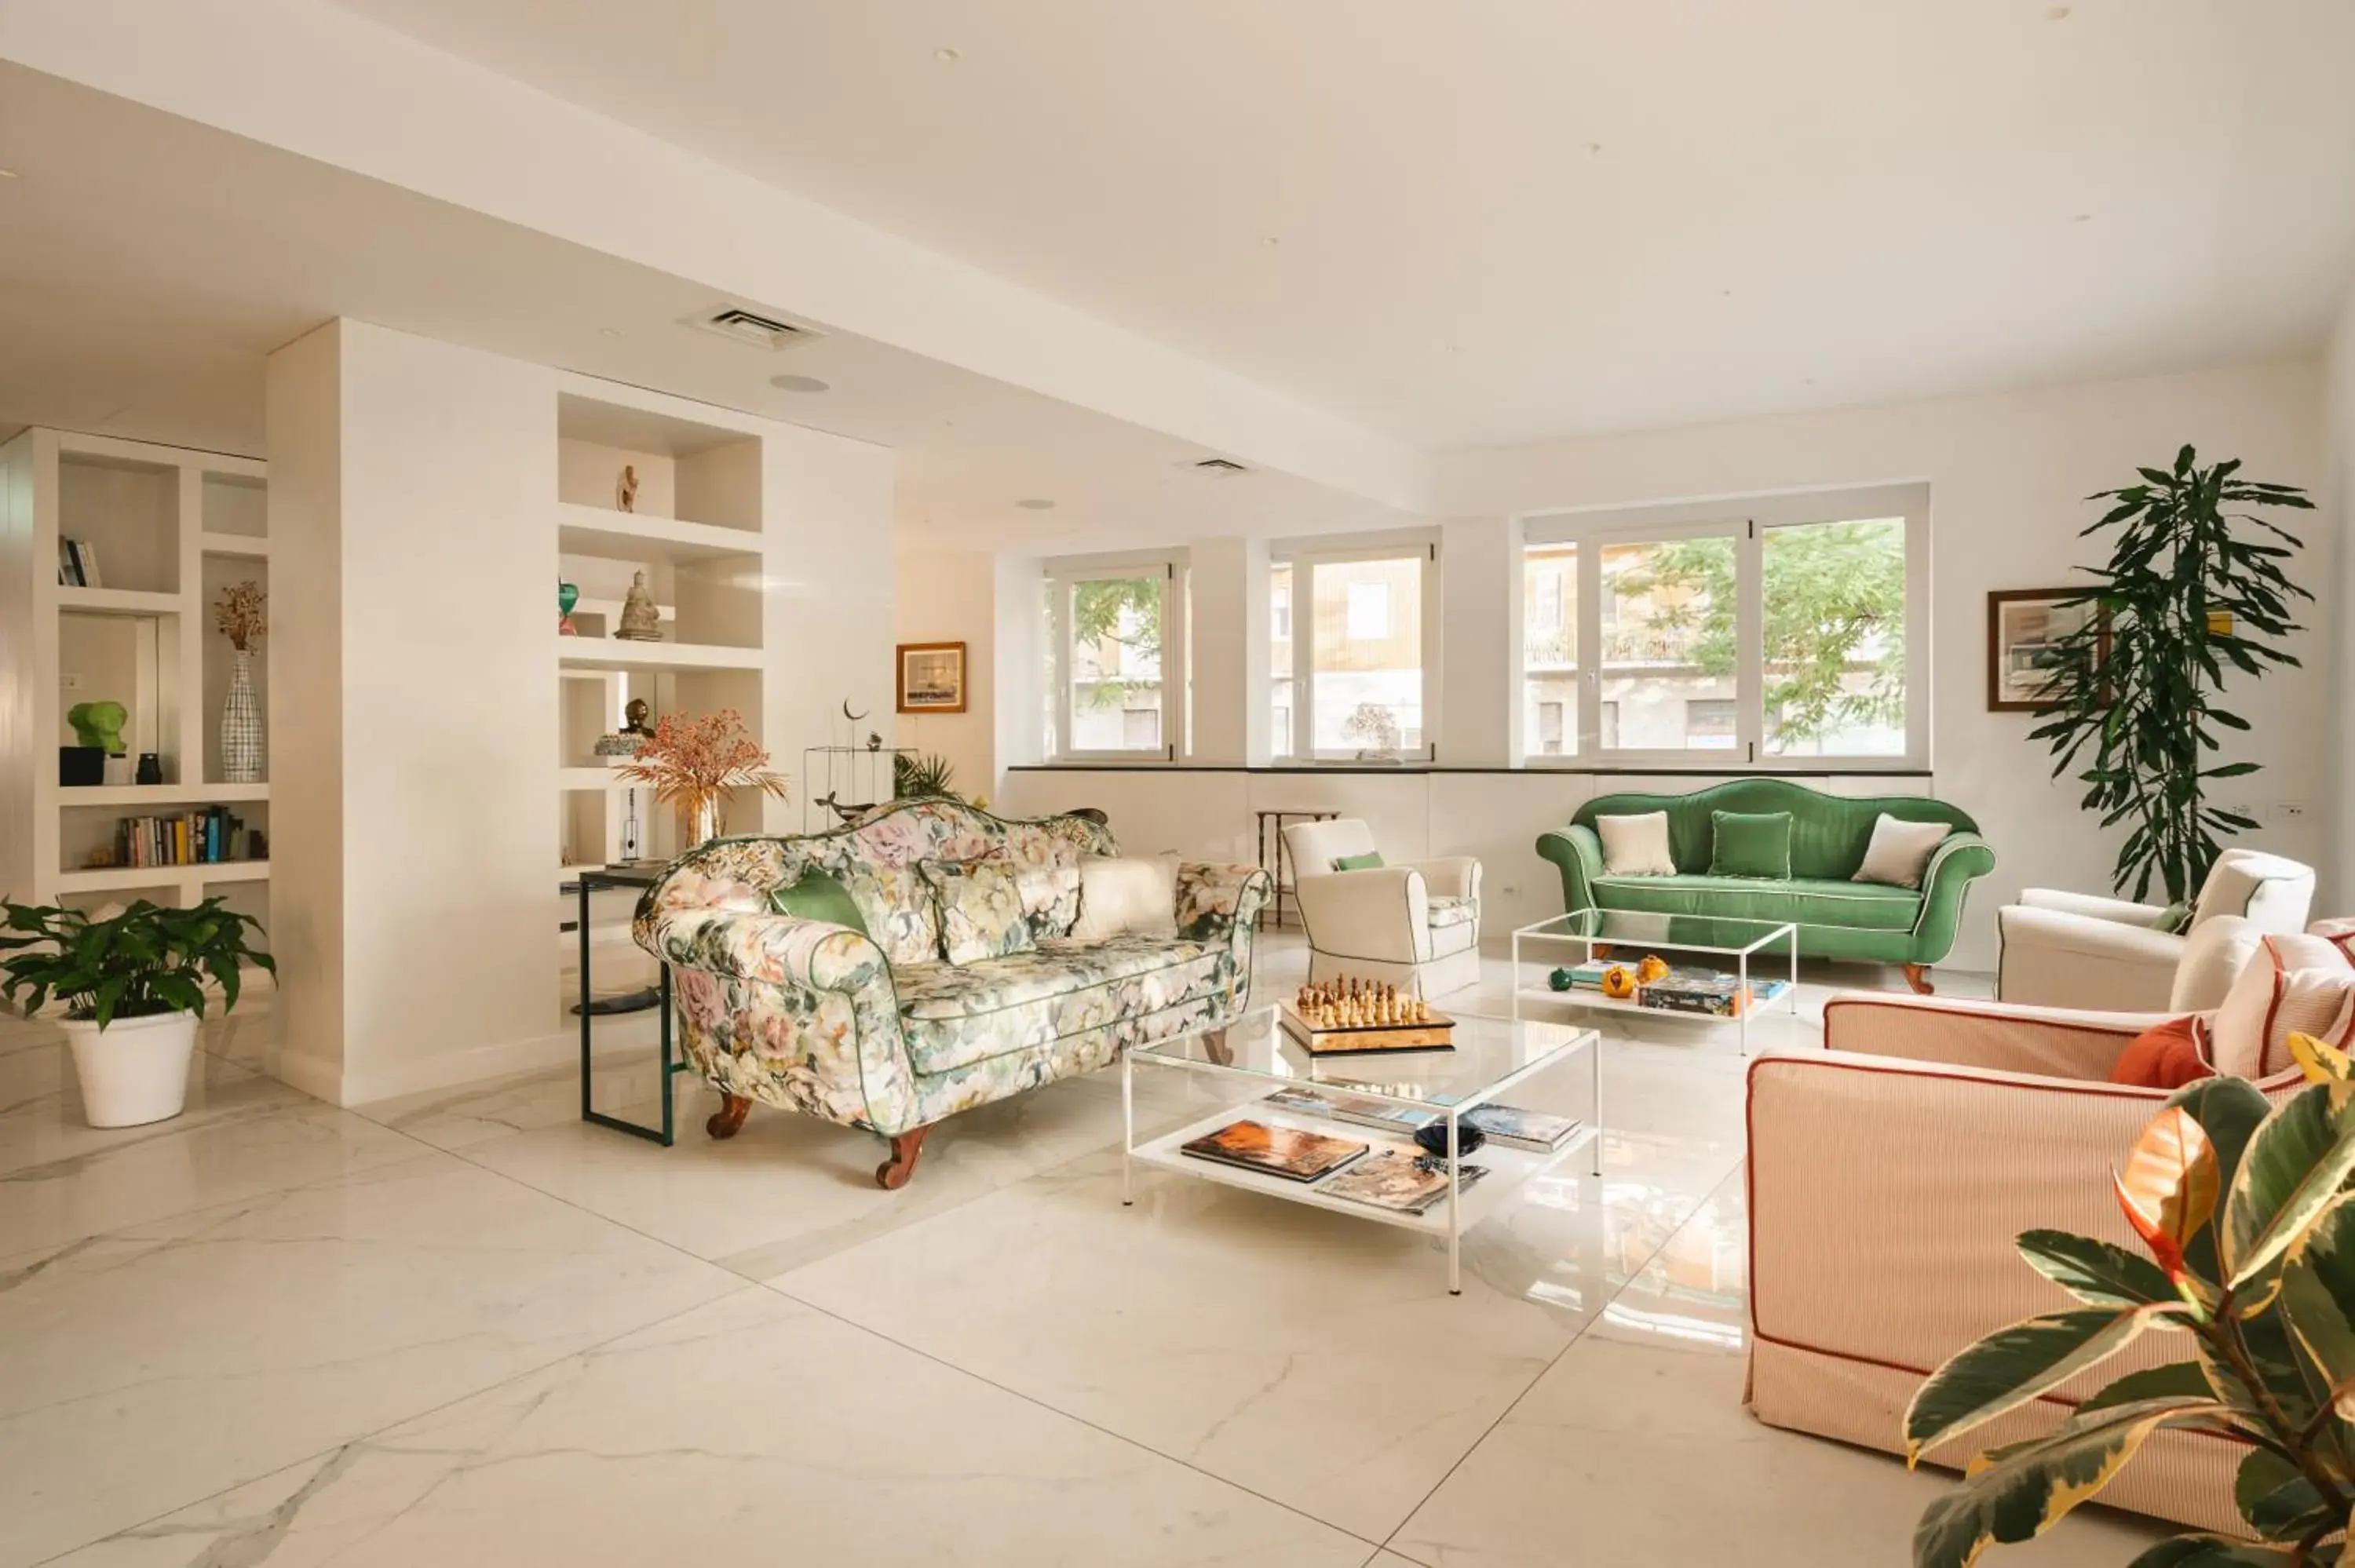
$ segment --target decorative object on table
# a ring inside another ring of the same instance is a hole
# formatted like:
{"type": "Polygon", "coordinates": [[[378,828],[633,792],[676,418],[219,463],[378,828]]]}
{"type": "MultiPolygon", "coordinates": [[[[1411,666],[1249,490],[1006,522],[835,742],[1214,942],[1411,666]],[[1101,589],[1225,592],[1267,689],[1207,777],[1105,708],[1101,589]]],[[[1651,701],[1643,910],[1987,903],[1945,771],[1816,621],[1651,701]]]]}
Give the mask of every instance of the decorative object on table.
{"type": "Polygon", "coordinates": [[[666,714],[635,754],[616,770],[624,779],[652,787],[656,801],[671,806],[678,815],[683,849],[705,843],[724,834],[727,792],[748,788],[781,800],[789,796],[786,777],[768,769],[769,754],[751,737],[737,710],[729,707],[690,721],[666,714]]]}
{"type": "Polygon", "coordinates": [[[1636,968],[1636,977],[1639,985],[1649,984],[1665,978],[1670,973],[1670,967],[1666,960],[1657,954],[1646,954],[1639,962],[1636,968]]]}
{"type": "Polygon", "coordinates": [[[1963,1568],[1991,1544],[2030,1540],[2103,1489],[2162,1427],[2188,1427],[2227,1438],[2221,1453],[2239,1457],[2231,1499],[2245,1531],[2273,1545],[2226,1545],[2207,1533],[2149,1548],[2134,1561],[2144,1563],[2321,1563],[2341,1561],[2336,1547],[2349,1514],[2343,1457],[2355,1446],[2355,1411],[2333,1397],[2355,1373],[2349,1262],[2354,1255],[2355,1078],[2345,1053],[2301,1033],[2289,1045],[2308,1084],[2280,1105],[2243,1078],[2210,1077],[2178,1092],[2144,1127],[2111,1185],[2142,1252],[2056,1229],[2027,1229],[2015,1244],[2026,1265],[2074,1297],[2069,1307],[2011,1324],[1951,1357],[1915,1391],[1902,1423],[1908,1458],[2026,1408],[2132,1345],[2146,1353],[2145,1327],[2181,1333],[2153,1338],[2178,1358],[2124,1373],[2061,1418],[2009,1426],[2006,1444],[1974,1460],[1966,1478],[1925,1510],[1913,1539],[1916,1568],[1963,1568]]]}
{"type": "MultiPolygon", "coordinates": [[[[1444,1200],[1452,1184],[1445,1171],[1400,1150],[1381,1150],[1319,1184],[1318,1193],[1409,1214],[1423,1214],[1444,1200]]],[[[1466,1191],[1486,1174],[1487,1167],[1465,1165],[1461,1168],[1462,1185],[1466,1191]]]]}
{"type": "Polygon", "coordinates": [[[260,782],[263,775],[265,741],[262,718],[252,679],[252,656],[266,633],[266,595],[258,581],[247,580],[225,588],[214,605],[215,628],[232,646],[233,667],[219,724],[220,773],[225,783],[260,782]]]}
{"type": "Polygon", "coordinates": [[[966,645],[964,641],[902,644],[897,646],[897,711],[903,713],[962,713],[966,711],[966,645]]]}
{"type": "Polygon", "coordinates": [[[79,587],[93,588],[102,587],[93,542],[84,539],[72,539],[60,537],[59,586],[79,587]]]}
{"type": "MultiPolygon", "coordinates": [[[[1444,1158],[1447,1154],[1449,1131],[1444,1119],[1434,1119],[1432,1123],[1416,1129],[1412,1136],[1416,1145],[1425,1152],[1444,1158]]],[[[1486,1135],[1477,1128],[1460,1118],[1455,1131],[1458,1157],[1476,1152],[1487,1142],[1486,1135]]]]}
{"type": "MultiPolygon", "coordinates": [[[[1659,917],[1662,926],[1691,927],[1696,948],[1717,948],[1706,936],[1712,916],[1794,924],[1799,957],[1904,966],[1909,985],[1927,991],[1930,968],[1953,949],[1969,883],[1992,872],[1995,857],[1967,814],[1929,796],[1838,797],[1785,779],[1755,776],[1679,794],[1625,792],[1597,797],[1578,808],[1568,826],[1540,834],[1537,851],[1560,869],[1565,911],[1659,917]],[[1746,878],[1733,884],[1707,874],[1714,854],[1714,812],[1791,813],[1789,879],[1746,878]],[[1945,823],[1948,831],[1932,853],[1920,887],[1905,888],[1853,880],[1881,816],[1909,821],[1945,823]],[[1620,874],[1612,869],[1601,818],[1666,814],[1669,858],[1663,874],[1620,874]],[[1825,896],[1826,882],[1840,884],[1841,896],[1825,896]]],[[[1629,939],[1646,948],[1677,946],[1675,938],[1653,932],[1629,939]]]]}
{"type": "MultiPolygon", "coordinates": [[[[857,821],[893,798],[890,780],[900,757],[913,755],[904,748],[858,744],[844,744],[805,748],[803,754],[805,829],[815,832],[857,821]]],[[[857,742],[856,727],[847,732],[851,741],[857,742]]]]}
{"type": "Polygon", "coordinates": [[[1570,991],[1577,983],[1577,978],[1573,969],[1566,967],[1557,967],[1549,971],[1548,981],[1550,989],[1557,992],[1570,991]]]}
{"type": "Polygon", "coordinates": [[[614,635],[618,639],[641,641],[661,641],[660,612],[646,585],[645,571],[640,569],[634,572],[633,581],[626,592],[614,635]]]}
{"type": "Polygon", "coordinates": [[[1395,762],[1402,737],[1391,708],[1380,703],[1366,702],[1359,705],[1343,722],[1343,736],[1359,742],[1356,760],[1376,762],[1395,762]]]}
{"type": "Polygon", "coordinates": [[[1636,973],[1623,965],[1613,964],[1606,967],[1601,977],[1599,988],[1603,994],[1614,1000],[1625,1000],[1633,998],[1639,989],[1636,973]]]}
{"type": "Polygon", "coordinates": [[[1415,997],[1401,994],[1394,984],[1345,976],[1302,986],[1278,1007],[1282,1027],[1313,1054],[1342,1054],[1375,1052],[1453,1049],[1453,1020],[1415,997]]]}
{"type": "Polygon", "coordinates": [[[571,612],[580,600],[580,590],[576,585],[559,579],[557,592],[559,618],[557,630],[560,636],[577,636],[581,633],[571,619],[571,612]]]}
{"type": "Polygon", "coordinates": [[[162,1120],[181,1113],[208,980],[221,986],[224,1014],[235,1007],[240,992],[242,965],[250,963],[274,975],[274,960],[248,946],[246,933],[262,928],[216,895],[191,908],[166,908],[142,899],[110,919],[95,920],[80,909],[5,904],[0,938],[0,992],[29,1017],[54,997],[68,1005],[63,1025],[71,1047],[85,1117],[93,1127],[127,1127],[162,1120]]]}
{"type": "Polygon", "coordinates": [[[1746,991],[1736,975],[1704,969],[1675,970],[1638,989],[1638,1004],[1649,1009],[1730,1018],[1739,1017],[1760,1001],[1774,999],[1788,982],[1753,979],[1746,991]]]}
{"type": "Polygon", "coordinates": [[[1189,1156],[1297,1181],[1316,1181],[1367,1154],[1369,1144],[1244,1118],[1181,1145],[1181,1151],[1189,1156]]]}
{"type": "Polygon", "coordinates": [[[902,751],[894,755],[892,766],[892,791],[894,799],[958,798],[953,788],[954,771],[949,760],[939,756],[902,751]]]}
{"type": "Polygon", "coordinates": [[[2259,768],[2252,761],[2216,762],[2225,730],[2246,732],[2249,723],[2218,704],[2227,668],[2261,678],[2267,666],[2299,664],[2278,642],[2302,629],[2289,618],[2293,601],[2314,597],[2283,569],[2302,542],[2255,513],[2265,508],[2312,509],[2302,489],[2242,480],[2237,460],[2201,468],[2192,447],[2185,445],[2169,470],[2141,469],[2141,483],[2094,496],[2116,503],[2083,533],[2119,529],[2110,562],[2067,602],[2090,619],[2052,643],[2040,699],[2045,719],[2029,736],[2051,747],[2055,779],[2067,775],[2088,787],[2080,804],[2107,825],[2129,825],[2112,874],[2115,889],[2139,901],[2157,882],[2169,902],[2190,900],[2222,849],[2217,835],[2257,828],[2254,819],[2207,804],[2211,781],[2245,777],[2259,768]]]}
{"type": "MultiPolygon", "coordinates": [[[[153,752],[143,752],[138,756],[134,781],[141,786],[161,785],[164,781],[159,754],[153,752]]],[[[254,780],[249,779],[243,779],[229,774],[226,782],[249,782],[254,780]]],[[[224,774],[228,775],[225,747],[224,774]]]]}
{"type": "Polygon", "coordinates": [[[2053,702],[2057,678],[2075,640],[2091,629],[2095,643],[2093,654],[2097,663],[2106,657],[2107,620],[2097,602],[2084,600],[2083,588],[2036,588],[1990,591],[1987,596],[1987,706],[1990,711],[2035,713],[2053,702]]]}
{"type": "Polygon", "coordinates": [[[640,483],[633,465],[625,465],[618,477],[616,488],[617,509],[625,514],[634,514],[640,483]]]}
{"type": "Polygon", "coordinates": [[[1263,1103],[1271,1107],[1393,1131],[1410,1133],[1433,1122],[1440,1114],[1426,1107],[1401,1104],[1369,1096],[1347,1094],[1320,1086],[1281,1089],[1264,1097],[1263,1103]]]}

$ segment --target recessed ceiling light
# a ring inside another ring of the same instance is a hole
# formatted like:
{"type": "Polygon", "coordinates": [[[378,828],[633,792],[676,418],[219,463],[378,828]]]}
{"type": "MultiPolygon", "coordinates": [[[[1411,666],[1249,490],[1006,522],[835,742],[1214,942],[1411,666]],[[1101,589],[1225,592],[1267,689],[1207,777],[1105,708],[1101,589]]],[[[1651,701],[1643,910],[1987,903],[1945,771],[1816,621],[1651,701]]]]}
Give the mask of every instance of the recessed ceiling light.
{"type": "Polygon", "coordinates": [[[9,168],[0,167],[0,179],[15,179],[19,177],[17,171],[9,168]]]}
{"type": "Polygon", "coordinates": [[[2053,5],[2045,12],[2045,19],[2051,22],[2057,22],[2064,20],[2070,16],[2072,9],[2069,5],[2053,5]]]}
{"type": "Polygon", "coordinates": [[[955,64],[961,58],[959,51],[953,48],[942,47],[934,49],[934,58],[942,64],[955,64]]]}
{"type": "Polygon", "coordinates": [[[780,389],[795,392],[815,393],[827,391],[830,384],[821,379],[805,375],[784,374],[771,377],[771,385],[780,389]]]}
{"type": "Polygon", "coordinates": [[[2075,223],[2085,223],[2090,221],[2092,215],[2088,213],[2079,213],[2073,216],[2072,221],[2075,223]]]}
{"type": "Polygon", "coordinates": [[[1017,506],[1022,509],[1037,512],[1051,511],[1057,505],[1054,500],[1047,498],[1028,498],[1016,502],[1017,506]]]}
{"type": "Polygon", "coordinates": [[[1604,144],[1598,142],[1590,142],[1586,143],[1586,151],[1591,154],[1599,154],[1604,149],[1604,144]]]}
{"type": "Polygon", "coordinates": [[[1264,248],[1276,248],[1282,243],[1279,237],[1270,236],[1263,238],[1262,243],[1264,248]]]}
{"type": "Polygon", "coordinates": [[[600,336],[617,339],[623,337],[623,331],[608,326],[598,328],[600,336]]]}

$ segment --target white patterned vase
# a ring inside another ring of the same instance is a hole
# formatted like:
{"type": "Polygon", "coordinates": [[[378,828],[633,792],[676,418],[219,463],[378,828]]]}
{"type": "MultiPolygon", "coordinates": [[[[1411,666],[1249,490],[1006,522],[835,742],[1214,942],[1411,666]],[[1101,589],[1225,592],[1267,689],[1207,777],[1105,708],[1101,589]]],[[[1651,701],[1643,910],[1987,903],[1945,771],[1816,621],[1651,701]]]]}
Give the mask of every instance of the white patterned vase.
{"type": "Polygon", "coordinates": [[[264,761],[264,733],[261,711],[252,683],[250,651],[235,650],[233,671],[221,717],[219,736],[223,781],[233,783],[259,782],[262,779],[264,761]]]}

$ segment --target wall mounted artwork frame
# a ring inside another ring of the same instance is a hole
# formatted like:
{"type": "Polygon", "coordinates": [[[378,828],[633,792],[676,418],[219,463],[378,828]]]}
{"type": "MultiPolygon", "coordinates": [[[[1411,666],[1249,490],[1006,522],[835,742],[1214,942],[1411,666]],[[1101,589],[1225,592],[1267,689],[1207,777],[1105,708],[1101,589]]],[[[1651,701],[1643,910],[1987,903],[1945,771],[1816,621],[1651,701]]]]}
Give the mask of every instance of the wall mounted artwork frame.
{"type": "Polygon", "coordinates": [[[900,644],[896,646],[896,684],[897,712],[903,714],[961,714],[967,710],[967,645],[964,641],[900,644]]]}
{"type": "Polygon", "coordinates": [[[2103,625],[2097,657],[2106,661],[2109,644],[2107,612],[2091,602],[2069,605],[2062,601],[2083,599],[2092,588],[2088,587],[1989,591],[1987,598],[1987,705],[1989,711],[2035,713],[2050,705],[2045,692],[2048,682],[2039,672],[2054,666],[2059,641],[2097,617],[2103,625]]]}

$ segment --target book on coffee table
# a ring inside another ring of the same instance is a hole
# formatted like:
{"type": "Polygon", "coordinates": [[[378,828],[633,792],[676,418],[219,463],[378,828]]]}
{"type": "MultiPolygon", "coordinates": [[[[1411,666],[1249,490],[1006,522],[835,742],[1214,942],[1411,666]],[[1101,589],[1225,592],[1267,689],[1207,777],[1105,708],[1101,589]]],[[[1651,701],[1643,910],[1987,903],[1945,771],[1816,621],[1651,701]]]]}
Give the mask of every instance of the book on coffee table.
{"type": "Polygon", "coordinates": [[[1366,1154],[1367,1143],[1244,1119],[1183,1144],[1180,1150],[1187,1155],[1301,1182],[1316,1181],[1366,1154]]]}
{"type": "MultiPolygon", "coordinates": [[[[1401,1213],[1420,1215],[1445,1197],[1450,1183],[1444,1175],[1423,1168],[1413,1155],[1396,1150],[1383,1150],[1359,1162],[1318,1186],[1318,1192],[1401,1213]]],[[[1462,1164],[1461,1174],[1466,1191],[1487,1172],[1485,1166],[1462,1164]]]]}
{"type": "Polygon", "coordinates": [[[1462,1114],[1461,1124],[1476,1128],[1490,1140],[1501,1146],[1544,1153],[1558,1150],[1583,1126],[1580,1119],[1492,1102],[1462,1114]]]}
{"type": "Polygon", "coordinates": [[[1438,1112],[1362,1095],[1354,1095],[1330,1089],[1284,1088],[1265,1097],[1264,1103],[1273,1107],[1395,1131],[1410,1133],[1438,1119],[1438,1112]]]}

